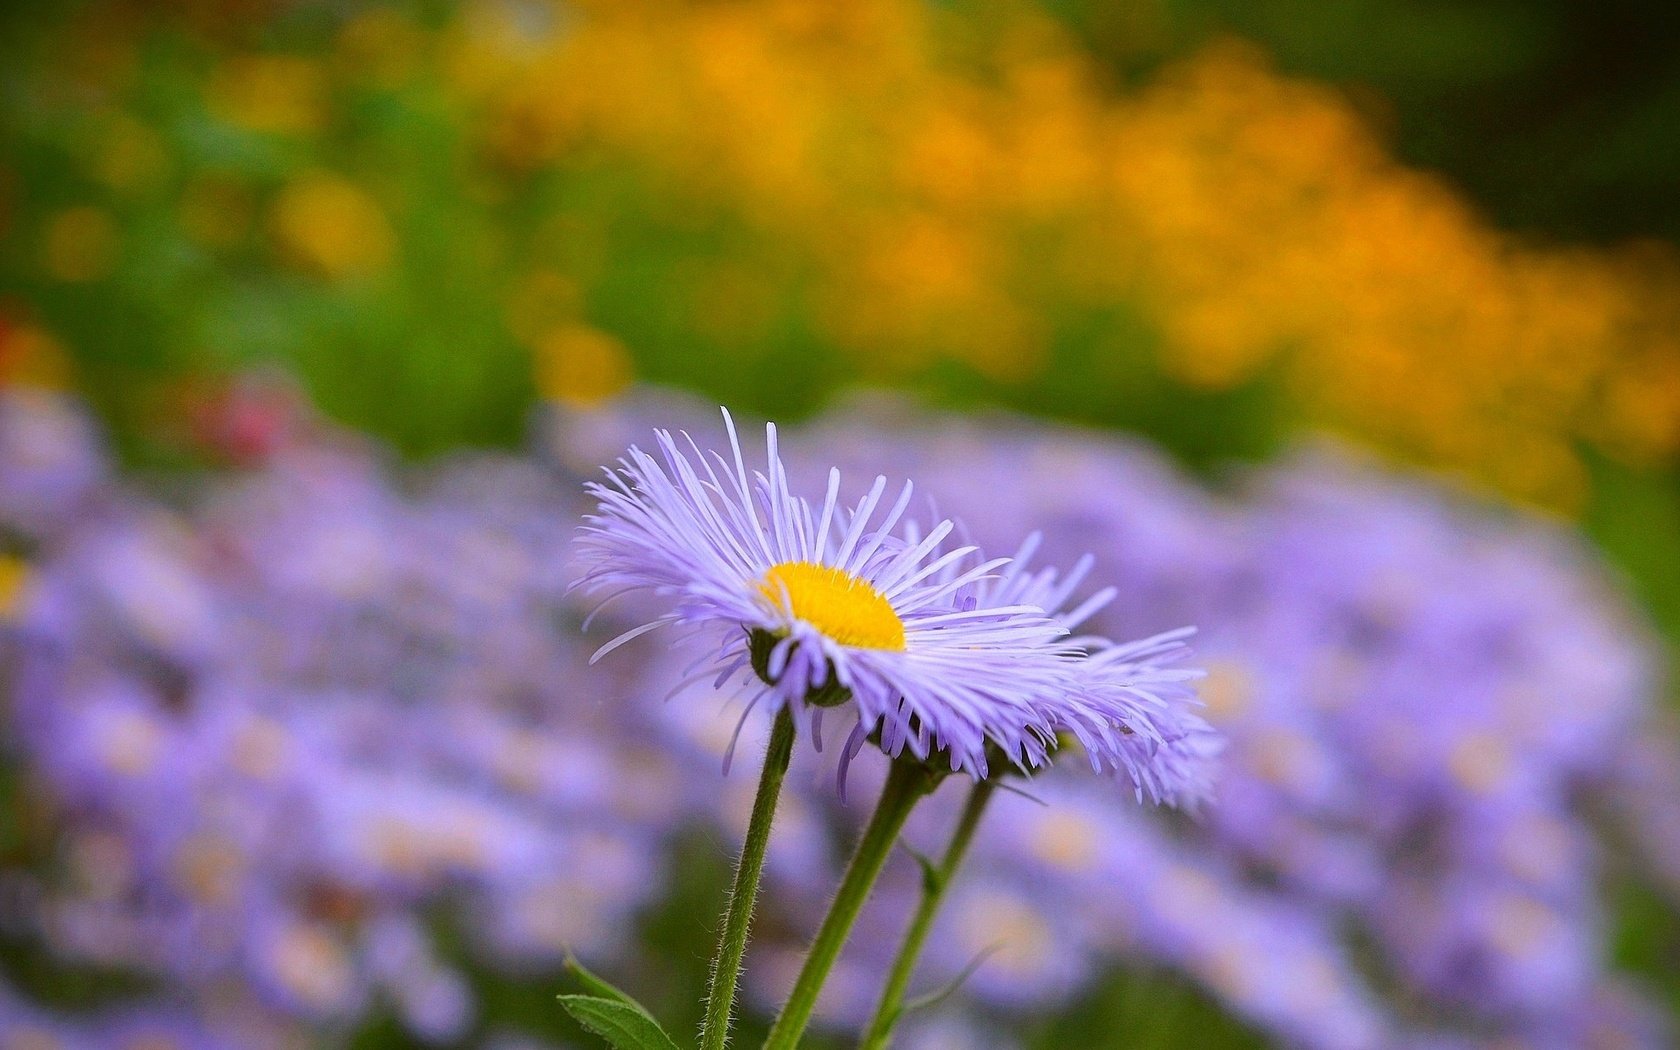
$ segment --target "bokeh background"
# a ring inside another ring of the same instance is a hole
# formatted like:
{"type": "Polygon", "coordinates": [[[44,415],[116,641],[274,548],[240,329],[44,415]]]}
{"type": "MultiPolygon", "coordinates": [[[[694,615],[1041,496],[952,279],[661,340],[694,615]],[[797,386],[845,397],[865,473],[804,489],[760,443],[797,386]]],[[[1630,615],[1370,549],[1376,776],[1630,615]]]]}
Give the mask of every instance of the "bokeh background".
{"type": "MultiPolygon", "coordinates": [[[[1680,1002],[1680,747],[1666,667],[1680,630],[1680,18],[1662,2],[1290,0],[423,3],[201,0],[10,5],[0,15],[0,576],[7,693],[0,855],[0,1047],[592,1046],[553,1006],[572,949],[690,1029],[751,772],[718,770],[735,717],[712,696],[659,700],[683,675],[651,645],[615,668],[579,669],[593,643],[564,587],[583,477],[659,425],[718,435],[713,405],[792,424],[800,469],[909,474],[997,548],[1039,527],[1056,558],[1089,550],[1123,593],[1104,626],[1131,634],[1201,624],[1210,712],[1233,739],[1222,800],[1198,823],[1137,810],[1124,790],[1067,777],[999,813],[929,963],[928,986],[989,952],[963,988],[916,1020],[907,1047],[1670,1046],[1680,1002]]],[[[762,1030],[855,824],[813,756],[778,839],[744,1039],[762,1030]]],[[[811,1045],[846,1045],[914,883],[911,865],[890,876],[811,1045]]],[[[938,805],[915,834],[939,841],[938,805]]]]}

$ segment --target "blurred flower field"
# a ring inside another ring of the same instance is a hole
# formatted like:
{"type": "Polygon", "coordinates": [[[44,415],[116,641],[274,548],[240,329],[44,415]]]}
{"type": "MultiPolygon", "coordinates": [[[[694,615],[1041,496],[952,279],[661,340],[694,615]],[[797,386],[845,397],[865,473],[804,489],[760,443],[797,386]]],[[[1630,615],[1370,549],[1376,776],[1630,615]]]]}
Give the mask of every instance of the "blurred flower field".
{"type": "MultiPolygon", "coordinates": [[[[716,435],[715,404],[792,422],[783,448],[799,478],[909,476],[990,549],[1041,530],[1045,555],[1066,564],[1088,550],[1118,594],[1101,626],[1121,638],[1197,623],[1207,716],[1230,740],[1214,803],[1196,819],[1139,806],[1115,785],[1051,773],[1000,805],[933,936],[917,989],[962,985],[903,1029],[902,1047],[1665,1047],[1680,1031],[1680,749],[1667,662],[1680,635],[1680,251],[1654,234],[1594,244],[1501,225],[1449,175],[1402,161],[1381,107],[1355,88],[1291,71],[1217,4],[969,4],[918,0],[411,4],[94,0],[0,19],[0,635],[7,689],[0,827],[0,1047],[596,1046],[553,1005],[574,953],[694,1030],[717,908],[752,797],[751,775],[720,772],[740,712],[701,683],[677,690],[686,663],[647,640],[591,669],[588,652],[636,618],[615,607],[585,632],[572,542],[587,478],[658,426],[716,435]]],[[[800,755],[790,779],[748,967],[743,1043],[763,1037],[863,815],[833,797],[830,756],[800,755]]],[[[919,886],[915,863],[897,855],[828,988],[810,1046],[851,1045],[919,886]]],[[[948,791],[915,817],[906,838],[934,849],[955,812],[948,791]]],[[[868,796],[886,767],[860,760],[854,790],[868,796]]],[[[747,720],[741,752],[761,753],[765,726],[747,720]]]]}
{"type": "Polygon", "coordinates": [[[829,11],[797,3],[567,7],[483,4],[429,17],[396,9],[277,8],[260,32],[213,4],[192,17],[104,3],[26,36],[9,78],[7,124],[18,147],[7,179],[9,368],[53,372],[65,366],[27,357],[66,346],[92,389],[125,392],[118,410],[137,426],[168,410],[173,381],[283,360],[329,410],[416,448],[513,437],[532,395],[599,401],[637,378],[694,385],[737,403],[813,405],[839,382],[897,381],[1159,430],[1201,452],[1248,450],[1301,423],[1332,426],[1547,506],[1577,511],[1590,496],[1589,455],[1642,466],[1671,464],[1680,436],[1679,267],[1672,249],[1653,242],[1606,250],[1537,245],[1490,227],[1442,180],[1395,164],[1367,120],[1332,88],[1279,74],[1254,46],[1218,39],[1120,92],[1047,16],[1023,5],[977,12],[878,0],[829,11]],[[1183,413],[1145,406],[1187,400],[1213,411],[1225,438],[1174,432],[1183,413]]]}

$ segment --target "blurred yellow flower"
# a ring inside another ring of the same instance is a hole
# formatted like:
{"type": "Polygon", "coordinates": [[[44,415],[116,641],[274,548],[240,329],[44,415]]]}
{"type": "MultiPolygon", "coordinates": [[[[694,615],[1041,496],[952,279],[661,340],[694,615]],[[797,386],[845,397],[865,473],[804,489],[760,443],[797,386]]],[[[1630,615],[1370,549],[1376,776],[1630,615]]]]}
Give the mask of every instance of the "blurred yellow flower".
{"type": "Polygon", "coordinates": [[[318,171],[303,175],[284,186],[272,208],[272,230],[281,252],[297,264],[330,279],[343,279],[373,273],[387,264],[393,251],[393,234],[379,204],[359,186],[337,175],[318,171]]]}
{"type": "Polygon", "coordinates": [[[386,89],[395,89],[413,77],[427,57],[428,42],[420,28],[400,11],[389,7],[375,7],[361,12],[348,21],[338,36],[334,60],[339,73],[350,80],[386,89]]]}
{"type": "Polygon", "coordinates": [[[171,160],[164,143],[155,131],[140,121],[125,115],[116,115],[100,131],[100,140],[94,161],[94,173],[99,180],[119,192],[139,193],[154,189],[168,176],[171,160]]]}
{"type": "Polygon", "coordinates": [[[63,345],[49,333],[35,324],[13,322],[0,313],[0,386],[23,386],[47,389],[63,389],[70,385],[70,359],[63,345]]]}
{"type": "Polygon", "coordinates": [[[605,402],[628,387],[634,377],[630,357],[620,341],[608,333],[584,324],[564,324],[542,335],[534,349],[538,391],[546,398],[577,407],[588,407],[605,402]]]}
{"type": "MultiPolygon", "coordinates": [[[[580,323],[582,304],[656,250],[663,295],[707,352],[759,360],[784,331],[810,337],[863,378],[905,378],[952,366],[999,386],[1059,380],[1045,371],[1069,359],[1090,370],[1091,410],[1121,377],[1165,378],[1193,391],[1226,391],[1265,380],[1304,426],[1330,428],[1556,509],[1577,508],[1588,496],[1587,449],[1647,468],[1680,460],[1680,255],[1664,247],[1567,248],[1503,233],[1441,178],[1403,166],[1363,112],[1335,87],[1280,74],[1253,45],[1222,40],[1124,87],[1037,4],[995,5],[982,17],[915,0],[858,0],[839,6],[784,0],[485,3],[455,7],[438,28],[387,5],[349,15],[324,55],[236,53],[213,67],[203,83],[209,111],[239,128],[293,135],[315,135],[359,89],[414,90],[399,107],[416,119],[448,122],[436,141],[463,147],[461,197],[480,212],[461,224],[463,256],[509,264],[493,276],[508,332],[532,354],[546,396],[583,403],[611,396],[633,373],[627,352],[613,337],[580,323]],[[518,228],[494,208],[535,203],[530,225],[518,228]],[[559,208],[544,194],[581,190],[559,208]]],[[[332,281],[375,273],[392,264],[399,240],[382,198],[337,174],[293,172],[271,203],[264,227],[290,265],[332,281]]],[[[93,100],[99,137],[79,154],[93,179],[130,198],[167,183],[171,161],[157,127],[118,109],[135,71],[132,23],[79,22],[75,89],[93,100]]],[[[222,251],[245,243],[263,210],[253,182],[200,172],[182,188],[176,218],[196,245],[222,251]]],[[[98,281],[119,262],[119,227],[107,212],[88,205],[54,215],[41,229],[42,269],[62,282],[98,281]]],[[[1165,22],[1142,8],[1115,18],[1158,44],[1165,22]]]]}
{"type": "Polygon", "coordinates": [[[57,280],[74,283],[89,282],[103,279],[111,273],[118,257],[119,235],[117,225],[108,212],[92,206],[84,205],[69,208],[57,214],[45,226],[42,248],[42,260],[44,271],[57,280]]]}
{"type": "Polygon", "coordinates": [[[325,76],[317,61],[298,55],[255,54],[234,56],[223,61],[212,74],[207,89],[207,103],[213,115],[251,131],[285,134],[307,134],[318,130],[324,125],[327,104],[325,76]]]}
{"type": "Polygon", "coordinates": [[[12,555],[0,554],[0,622],[9,622],[15,619],[29,572],[28,564],[22,559],[12,555]]]}
{"type": "MultiPolygon", "coordinates": [[[[1026,7],[1001,12],[982,29],[908,0],[864,0],[824,14],[774,0],[728,4],[623,3],[588,9],[563,33],[527,42],[514,70],[455,82],[483,108],[491,152],[520,168],[606,152],[670,176],[665,191],[725,202],[808,265],[817,325],[869,375],[905,374],[950,357],[1001,383],[1027,382],[1045,366],[1058,317],[1126,302],[1159,334],[1157,367],[1192,388],[1225,389],[1274,373],[1306,421],[1366,437],[1410,457],[1444,464],[1531,500],[1569,509],[1586,495],[1580,440],[1643,462],[1680,454],[1680,379],[1672,365],[1680,267],[1669,255],[1541,247],[1501,234],[1440,179],[1401,167],[1359,111],[1333,87],[1280,76],[1254,47],[1227,40],[1164,70],[1143,89],[1114,94],[1079,47],[1050,20],[1026,7]]],[[[696,311],[696,322],[713,337],[731,335],[716,311],[696,311]]]]}

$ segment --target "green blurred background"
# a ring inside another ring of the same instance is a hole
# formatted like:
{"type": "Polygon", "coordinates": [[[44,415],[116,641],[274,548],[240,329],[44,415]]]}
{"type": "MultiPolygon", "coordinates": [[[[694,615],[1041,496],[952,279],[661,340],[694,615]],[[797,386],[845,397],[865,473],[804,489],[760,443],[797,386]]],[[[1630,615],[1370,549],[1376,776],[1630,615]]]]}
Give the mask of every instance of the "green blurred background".
{"type": "Polygon", "coordinates": [[[1680,600],[1665,590],[1680,513],[1672,472],[1680,435],[1680,206],[1680,19],[1667,4],[1182,2],[1010,4],[338,4],[241,1],[8,7],[0,85],[0,367],[12,381],[71,383],[94,400],[140,460],[202,454],[202,418],[230,377],[273,368],[335,417],[422,454],[465,443],[515,444],[538,398],[598,402],[636,379],[689,386],[752,411],[797,417],[851,383],[908,384],[943,402],[1005,402],[1040,414],[1142,429],[1197,465],[1263,454],[1301,429],[1332,428],[1526,502],[1582,519],[1639,578],[1659,619],[1680,623],[1680,600]]]}
{"type": "MultiPolygon", "coordinates": [[[[854,384],[905,385],[944,405],[1006,404],[1042,415],[1143,431],[1198,469],[1265,455],[1298,433],[1328,429],[1544,512],[1578,520],[1623,570],[1671,644],[1680,636],[1680,204],[1680,7],[1656,1],[1472,0],[1029,2],[353,3],[200,0],[8,5],[0,26],[0,382],[74,387],[97,405],[132,464],[170,466],[250,457],[302,399],[419,457],[464,444],[517,445],[541,400],[588,407],[640,381],[682,385],[754,413],[797,419],[854,384]]],[[[1209,1009],[1174,984],[1106,988],[1074,1014],[1131,1027],[1175,996],[1202,1021],[1165,1026],[1162,1045],[1201,1046],[1209,1009]]],[[[1621,952],[1674,995],[1679,941],[1663,909],[1628,889],[1621,952]]],[[[685,894],[711,901],[722,872],[699,872],[685,894]]],[[[545,991],[486,990],[530,1010],[545,991]]],[[[1052,1024],[1042,1046],[1074,1045],[1052,1024]]]]}

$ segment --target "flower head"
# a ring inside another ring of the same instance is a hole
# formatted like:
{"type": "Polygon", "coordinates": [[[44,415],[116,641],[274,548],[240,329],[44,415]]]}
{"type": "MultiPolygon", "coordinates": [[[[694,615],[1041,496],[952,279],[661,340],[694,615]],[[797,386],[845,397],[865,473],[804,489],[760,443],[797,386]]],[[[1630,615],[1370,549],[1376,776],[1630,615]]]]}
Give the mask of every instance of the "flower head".
{"type": "Polygon", "coordinates": [[[732,419],[724,412],[732,456],[706,455],[685,435],[686,451],[668,431],[656,431],[659,459],[636,447],[588,491],[600,501],[580,543],[587,565],[577,585],[607,600],[624,593],[648,592],[668,602],[668,610],[601,647],[595,658],[640,635],[662,627],[682,628],[709,645],[701,674],[758,683],[752,705],[764,700],[803,716],[850,701],[864,736],[877,733],[883,750],[937,760],[980,779],[998,755],[1026,767],[1044,765],[1057,744],[1055,705],[1071,692],[1076,654],[1063,642],[1067,630],[1036,605],[1023,602],[960,606],[955,597],[1007,562],[978,560],[973,546],[943,546],[955,526],[945,520],[924,534],[913,527],[897,533],[914,490],[907,482],[883,514],[886,477],[879,477],[855,506],[841,506],[839,470],[830,470],[825,495],[817,506],[790,491],[773,424],[767,425],[767,471],[749,476],[732,419]]]}
{"type": "MultiPolygon", "coordinates": [[[[1201,703],[1191,683],[1205,676],[1200,669],[1175,666],[1190,653],[1185,643],[1195,628],[1181,628],[1123,644],[1091,633],[1069,638],[1068,647],[1087,656],[1078,662],[1071,691],[1052,710],[1056,730],[1076,738],[1095,770],[1127,776],[1135,786],[1139,798],[1193,808],[1211,794],[1214,760],[1222,749],[1222,737],[1197,713],[1201,703]]],[[[1090,572],[1094,559],[1085,554],[1065,574],[1052,567],[1030,568],[1042,537],[1034,532],[995,575],[976,580],[960,601],[977,609],[1026,605],[1040,608],[1071,632],[1077,631],[1116,596],[1114,587],[1104,588],[1075,604],[1071,601],[1090,572]]]]}

